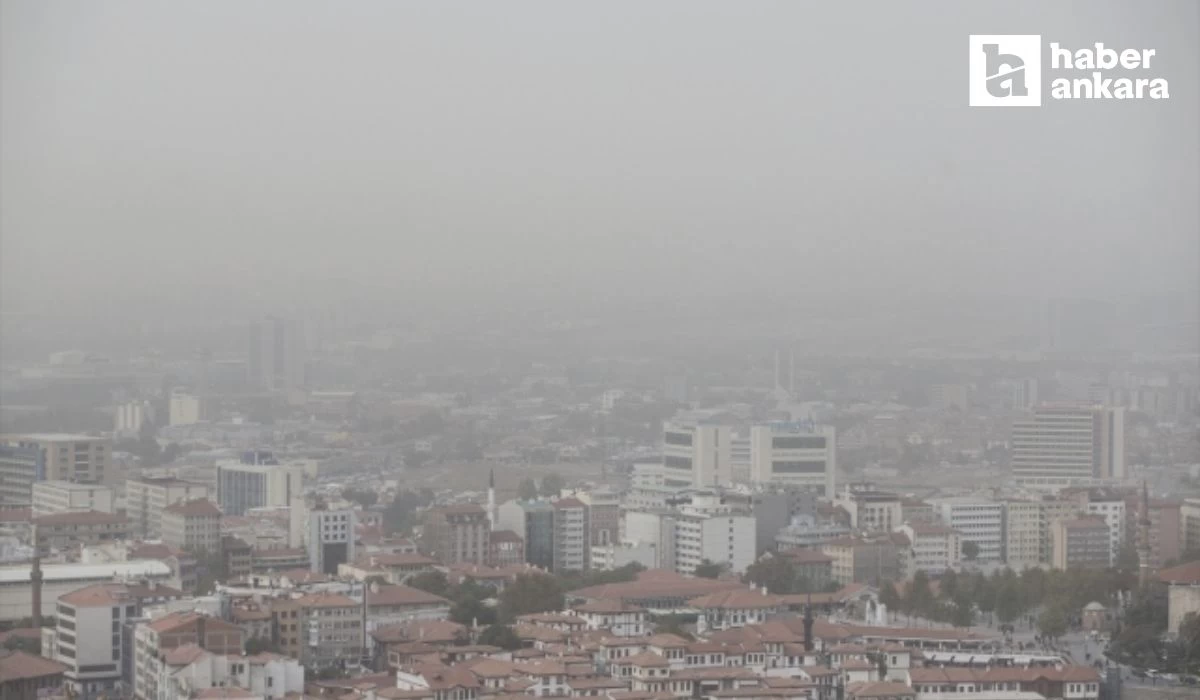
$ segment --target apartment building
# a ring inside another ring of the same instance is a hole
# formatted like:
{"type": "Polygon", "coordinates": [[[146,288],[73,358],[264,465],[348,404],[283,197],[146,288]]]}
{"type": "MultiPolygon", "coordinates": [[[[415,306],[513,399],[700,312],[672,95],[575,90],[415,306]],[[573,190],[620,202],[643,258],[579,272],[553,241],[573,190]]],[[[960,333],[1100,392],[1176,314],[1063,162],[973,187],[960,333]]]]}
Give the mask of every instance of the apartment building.
{"type": "Polygon", "coordinates": [[[189,700],[195,697],[213,698],[218,697],[232,698],[243,696],[268,700],[282,700],[286,697],[304,696],[305,670],[298,660],[266,651],[255,655],[241,655],[214,654],[200,647],[188,645],[174,649],[164,655],[157,685],[157,700],[189,700]]]}
{"type": "Polygon", "coordinates": [[[901,576],[900,548],[890,535],[879,535],[870,537],[846,537],[823,544],[820,548],[822,552],[832,558],[831,572],[833,580],[841,584],[862,583],[877,585],[882,581],[895,580],[901,576]]]}
{"type": "Polygon", "coordinates": [[[21,442],[11,438],[1,438],[0,443],[0,507],[31,507],[33,485],[40,480],[45,479],[44,454],[36,445],[26,442],[21,442]]]}
{"type": "Polygon", "coordinates": [[[221,535],[220,525],[222,514],[220,510],[212,501],[205,499],[198,499],[175,503],[164,508],[161,515],[161,537],[163,542],[169,546],[194,552],[204,552],[215,554],[219,552],[221,535]]]}
{"type": "Polygon", "coordinates": [[[362,604],[347,596],[330,593],[312,593],[294,600],[298,614],[299,659],[306,668],[325,668],[333,666],[341,662],[361,659],[364,651],[364,612],[362,604]]]}
{"type": "Polygon", "coordinates": [[[489,566],[498,567],[519,566],[525,562],[525,551],[523,538],[511,530],[493,530],[489,536],[489,550],[487,560],[489,566]]]}
{"type": "Polygon", "coordinates": [[[432,509],[426,513],[421,539],[421,547],[424,552],[447,565],[466,564],[485,565],[488,553],[491,529],[486,509],[477,505],[459,505],[432,509]]]}
{"type": "Polygon", "coordinates": [[[212,494],[207,486],[170,477],[158,478],[143,477],[126,481],[126,511],[132,523],[134,534],[143,539],[156,539],[162,536],[161,522],[163,510],[168,506],[182,502],[210,498],[212,494]]]}
{"type": "Polygon", "coordinates": [[[197,612],[182,612],[169,613],[148,621],[137,624],[134,631],[134,697],[138,700],[156,700],[159,696],[159,681],[163,674],[164,667],[172,651],[192,647],[223,655],[242,655],[245,639],[245,631],[235,624],[197,612]]]}
{"type": "Polygon", "coordinates": [[[1055,521],[1051,529],[1053,548],[1052,566],[1057,569],[1079,568],[1102,569],[1109,567],[1110,538],[1108,525],[1100,518],[1094,517],[1055,521]]]}
{"type": "Polygon", "coordinates": [[[733,435],[731,426],[704,422],[677,421],[665,423],[663,431],[662,462],[666,486],[676,488],[723,486],[732,483],[732,449],[733,435]]]}
{"type": "Polygon", "coordinates": [[[32,515],[36,517],[65,512],[94,511],[108,513],[113,513],[113,492],[109,487],[96,484],[77,483],[58,480],[36,482],[32,488],[32,515]]]}
{"type": "Polygon", "coordinates": [[[1046,497],[1040,502],[1041,514],[1040,530],[1042,539],[1041,548],[1041,561],[1046,564],[1051,564],[1053,560],[1053,541],[1052,530],[1054,523],[1063,520],[1072,520],[1078,518],[1083,512],[1078,503],[1072,500],[1046,497]]]}
{"type": "Polygon", "coordinates": [[[1004,504],[980,498],[967,496],[931,499],[931,503],[939,514],[943,524],[959,532],[962,542],[974,542],[979,548],[977,562],[1002,562],[1004,558],[1004,504]]]}
{"type": "Polygon", "coordinates": [[[589,519],[588,527],[589,533],[589,544],[593,546],[605,545],[617,542],[619,538],[621,501],[620,494],[607,487],[603,487],[587,491],[580,491],[574,496],[587,506],[589,519]]]}
{"type": "Polygon", "coordinates": [[[893,532],[903,521],[902,499],[895,493],[876,490],[870,483],[847,484],[844,489],[838,493],[834,503],[849,512],[852,529],[872,532],[893,532]]]}
{"type": "Polygon", "coordinates": [[[497,519],[500,528],[514,532],[524,540],[524,550],[525,562],[546,570],[552,570],[554,565],[554,533],[555,511],[547,501],[518,501],[514,500],[502,504],[497,511],[497,519]]]}
{"type": "Polygon", "coordinates": [[[1180,506],[1180,525],[1181,547],[1183,551],[1200,549],[1200,498],[1185,498],[1180,506]]]}
{"type": "MultiPolygon", "coordinates": [[[[1178,560],[1184,550],[1182,546],[1183,532],[1181,513],[1181,500],[1153,499],[1149,503],[1150,537],[1151,554],[1150,561],[1152,570],[1162,568],[1166,562],[1178,560]]],[[[1136,532],[1136,525],[1128,526],[1136,532]]]]}
{"type": "Polygon", "coordinates": [[[1012,431],[1012,466],[1014,478],[1018,485],[1030,488],[1055,490],[1092,479],[1121,479],[1125,477],[1124,409],[1099,405],[1060,404],[1037,406],[1028,419],[1014,421],[1012,431]]]}
{"type": "Polygon", "coordinates": [[[334,508],[320,498],[310,496],[294,499],[289,514],[289,543],[291,547],[303,547],[308,554],[310,570],[333,575],[337,573],[339,565],[353,561],[356,555],[356,543],[355,530],[357,522],[357,512],[351,508],[334,508]]]}
{"type": "Polygon", "coordinates": [[[220,462],[216,465],[217,502],[223,513],[232,516],[243,516],[251,508],[290,507],[293,501],[303,495],[308,466],[301,464],[281,464],[270,455],[259,452],[245,454],[240,460],[228,460],[220,462]]]}
{"type": "Polygon", "coordinates": [[[946,526],[918,523],[912,524],[906,523],[897,530],[909,538],[908,563],[904,568],[906,575],[910,577],[919,571],[935,576],[939,576],[948,570],[957,571],[961,565],[961,540],[959,531],[946,526]]]}
{"type": "Polygon", "coordinates": [[[85,546],[129,539],[131,526],[127,517],[121,514],[106,513],[93,511],[79,511],[77,512],[62,512],[31,519],[31,523],[37,527],[38,551],[45,557],[53,551],[63,552],[85,546]]]}
{"type": "Polygon", "coordinates": [[[586,570],[590,561],[589,547],[590,543],[588,505],[576,498],[564,498],[553,502],[554,523],[553,540],[554,554],[553,569],[554,573],[576,572],[586,570]]]}
{"type": "Polygon", "coordinates": [[[1004,559],[1008,566],[1018,572],[1026,568],[1037,567],[1042,561],[1042,507],[1039,501],[1011,500],[1004,503],[1005,533],[1004,559]]]}

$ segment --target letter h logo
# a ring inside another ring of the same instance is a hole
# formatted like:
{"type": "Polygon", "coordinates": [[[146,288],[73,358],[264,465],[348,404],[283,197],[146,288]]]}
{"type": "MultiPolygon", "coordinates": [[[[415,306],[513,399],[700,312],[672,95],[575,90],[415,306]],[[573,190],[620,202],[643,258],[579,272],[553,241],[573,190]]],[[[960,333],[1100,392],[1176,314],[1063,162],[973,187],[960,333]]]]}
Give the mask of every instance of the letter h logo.
{"type": "Polygon", "coordinates": [[[969,35],[969,106],[1041,106],[1041,79],[1042,47],[1040,35],[969,35]]]}

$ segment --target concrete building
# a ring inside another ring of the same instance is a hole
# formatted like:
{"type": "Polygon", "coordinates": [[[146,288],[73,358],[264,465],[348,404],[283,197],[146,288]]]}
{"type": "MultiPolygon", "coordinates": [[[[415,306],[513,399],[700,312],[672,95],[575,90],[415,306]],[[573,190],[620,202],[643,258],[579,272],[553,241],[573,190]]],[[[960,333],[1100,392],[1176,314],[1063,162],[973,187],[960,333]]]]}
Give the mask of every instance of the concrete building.
{"type": "Polygon", "coordinates": [[[33,503],[32,510],[33,517],[39,517],[57,513],[91,511],[107,513],[113,513],[113,491],[106,486],[55,480],[38,482],[33,485],[32,496],[33,503]]]}
{"type": "Polygon", "coordinates": [[[931,388],[930,398],[932,407],[942,411],[954,410],[964,413],[970,409],[970,400],[971,386],[964,384],[938,384],[931,388]]]}
{"type": "Polygon", "coordinates": [[[178,656],[172,653],[178,650],[202,650],[223,655],[242,655],[246,632],[237,625],[202,613],[190,612],[172,612],[136,625],[134,632],[134,697],[138,700],[156,700],[160,697],[159,681],[164,675],[164,669],[178,661],[178,656]]]}
{"type": "Polygon", "coordinates": [[[293,601],[298,610],[299,650],[299,659],[306,668],[327,668],[344,662],[362,658],[365,648],[364,633],[366,612],[362,603],[344,595],[329,593],[314,593],[305,595],[293,601]]]}
{"type": "Polygon", "coordinates": [[[662,462],[667,487],[708,487],[732,484],[732,459],[731,452],[733,435],[731,426],[699,422],[681,422],[668,422],[664,425],[662,450],[663,454],[662,462]]]}
{"type": "Polygon", "coordinates": [[[353,508],[332,508],[322,499],[310,496],[294,499],[289,513],[290,525],[289,546],[294,547],[303,547],[308,554],[310,571],[336,575],[339,565],[353,561],[357,555],[355,533],[357,521],[356,512],[353,508]]]}
{"type": "Polygon", "coordinates": [[[1073,484],[1098,479],[1125,479],[1124,409],[1097,405],[1066,404],[1061,405],[1041,405],[1034,410],[1031,418],[1014,422],[1012,432],[1012,470],[1017,485],[1030,488],[1056,490],[1073,484]]]}
{"type": "Polygon", "coordinates": [[[1181,547],[1183,551],[1194,550],[1200,550],[1200,498],[1185,498],[1180,506],[1180,525],[1181,547]]]}
{"type": "Polygon", "coordinates": [[[249,331],[248,364],[249,382],[256,387],[272,391],[280,391],[304,386],[306,376],[307,348],[302,324],[296,321],[273,317],[268,317],[261,321],[251,323],[249,331]]]}
{"type": "Polygon", "coordinates": [[[980,548],[976,561],[983,563],[1003,561],[1005,540],[1004,529],[1004,504],[976,497],[948,497],[950,498],[930,499],[943,524],[959,532],[962,542],[973,542],[980,548]]]}
{"type": "Polygon", "coordinates": [[[1013,384],[1013,395],[1012,408],[1017,411],[1029,411],[1039,404],[1038,390],[1039,386],[1037,378],[1024,378],[1016,380],[1013,384]]]}
{"type": "Polygon", "coordinates": [[[634,563],[638,564],[648,569],[658,568],[658,559],[657,544],[649,542],[627,542],[593,546],[591,550],[591,569],[601,571],[613,570],[634,563]]]}
{"type": "Polygon", "coordinates": [[[832,427],[817,428],[802,423],[771,423],[771,424],[751,426],[749,442],[750,454],[750,480],[756,484],[772,484],[805,490],[827,498],[836,492],[836,434],[832,427]]]}
{"type": "Polygon", "coordinates": [[[489,535],[489,549],[487,559],[489,566],[498,567],[518,566],[525,563],[525,551],[523,538],[511,530],[492,530],[489,535]]]}
{"type": "Polygon", "coordinates": [[[33,484],[45,478],[44,454],[36,445],[3,437],[0,441],[0,507],[30,507],[32,503],[33,484]]]}
{"type": "Polygon", "coordinates": [[[1040,530],[1042,539],[1041,552],[1041,561],[1046,564],[1051,564],[1053,559],[1053,550],[1052,527],[1057,521],[1077,519],[1084,512],[1075,500],[1046,497],[1040,503],[1041,515],[1040,530]]]}
{"type": "Polygon", "coordinates": [[[754,516],[736,510],[711,491],[694,494],[690,502],[683,503],[673,508],[650,511],[630,511],[626,512],[622,542],[632,546],[651,547],[657,554],[657,568],[670,569],[682,574],[693,574],[696,567],[706,560],[725,566],[732,573],[741,573],[756,560],[756,522],[754,516]]]}
{"type": "Polygon", "coordinates": [[[210,698],[214,697],[231,698],[244,694],[247,699],[280,700],[286,697],[303,696],[305,677],[304,667],[296,659],[268,652],[253,655],[231,654],[214,654],[194,645],[183,645],[164,654],[161,662],[157,688],[157,700],[188,700],[194,697],[210,698]]]}
{"type": "Polygon", "coordinates": [[[795,549],[815,548],[823,544],[852,534],[853,530],[848,526],[838,522],[818,519],[815,515],[805,514],[795,516],[787,527],[779,531],[775,538],[776,548],[780,551],[795,549]]]}
{"type": "Polygon", "coordinates": [[[1051,564],[1055,569],[1081,568],[1104,569],[1109,566],[1110,541],[1108,526],[1101,518],[1091,517],[1056,521],[1051,528],[1051,534],[1053,545],[1053,556],[1051,564]]]}
{"type": "Polygon", "coordinates": [[[905,523],[897,530],[908,537],[910,544],[908,552],[909,561],[903,568],[909,577],[920,571],[933,576],[939,576],[949,570],[958,571],[961,566],[961,542],[960,533],[951,527],[919,523],[913,524],[905,523]]]}
{"type": "Polygon", "coordinates": [[[114,416],[114,430],[116,434],[125,437],[134,437],[138,436],[144,423],[155,423],[155,411],[153,405],[149,401],[141,400],[135,400],[119,404],[115,407],[114,416]]]}
{"type": "Polygon", "coordinates": [[[127,481],[125,489],[127,513],[132,523],[134,534],[143,539],[154,539],[161,536],[161,523],[163,510],[172,504],[200,499],[209,499],[212,495],[209,488],[205,485],[173,478],[160,478],[143,477],[127,481]]]}
{"type": "Polygon", "coordinates": [[[1163,567],[1166,562],[1177,560],[1183,552],[1182,539],[1181,502],[1177,500],[1164,500],[1154,499],[1149,502],[1151,555],[1150,564],[1152,569],[1157,570],[1163,567]]]}
{"type": "Polygon", "coordinates": [[[1019,572],[1023,569],[1037,567],[1042,561],[1042,509],[1040,501],[1011,500],[1004,503],[1005,525],[1005,535],[1004,558],[1007,565],[1015,571],[1019,572]]]}
{"type": "Polygon", "coordinates": [[[587,491],[581,491],[574,494],[577,499],[587,506],[588,517],[589,543],[592,547],[618,542],[619,538],[621,501],[620,494],[607,487],[603,487],[587,491]]]}
{"type": "Polygon", "coordinates": [[[8,436],[0,438],[0,442],[6,449],[0,450],[0,495],[8,504],[27,505],[32,502],[32,486],[35,481],[52,480],[112,485],[119,476],[113,466],[111,442],[109,438],[70,434],[47,433],[8,436]]]}
{"type": "Polygon", "coordinates": [[[891,532],[902,523],[902,501],[899,495],[895,493],[875,490],[870,484],[847,484],[843,490],[837,493],[835,504],[841,506],[850,515],[852,529],[871,532],[891,532]]]}
{"type": "Polygon", "coordinates": [[[124,514],[105,513],[94,511],[78,511],[57,513],[31,519],[31,523],[37,527],[38,550],[45,557],[53,551],[64,552],[84,546],[100,544],[113,541],[130,539],[131,523],[124,514]]]}
{"type": "Polygon", "coordinates": [[[177,389],[172,391],[168,400],[169,416],[169,425],[173,426],[188,425],[193,425],[205,419],[203,400],[199,397],[177,389]]]}
{"type": "Polygon", "coordinates": [[[556,573],[577,572],[586,570],[590,562],[590,541],[588,505],[576,498],[563,498],[551,503],[554,513],[554,562],[552,570],[556,573]]]}
{"type": "Polygon", "coordinates": [[[222,514],[219,508],[206,498],[187,501],[182,501],[165,507],[162,512],[161,521],[161,539],[166,545],[191,552],[204,552],[215,554],[220,552],[221,531],[220,526],[222,514]]]}
{"type": "Polygon", "coordinates": [[[1162,570],[1158,574],[1157,579],[1168,586],[1168,635],[1179,635],[1180,626],[1189,614],[1200,614],[1200,560],[1162,570]]]}
{"type": "Polygon", "coordinates": [[[67,667],[51,659],[17,650],[0,652],[0,698],[7,700],[36,700],[49,697],[61,697],[66,693],[63,689],[67,667]]]}
{"type": "Polygon", "coordinates": [[[832,558],[831,572],[834,581],[844,585],[852,583],[865,583],[877,586],[881,581],[894,580],[900,577],[901,571],[897,544],[890,535],[878,535],[870,537],[846,537],[826,543],[820,547],[822,552],[832,558]]]}
{"type": "MultiPolygon", "coordinates": [[[[56,604],[61,596],[93,584],[110,582],[116,579],[147,581],[149,586],[168,590],[165,584],[173,578],[174,574],[169,564],[156,560],[137,560],[100,563],[46,564],[42,566],[43,581],[41,599],[41,609],[44,619],[56,616],[56,604]]],[[[30,616],[33,603],[33,592],[31,582],[31,567],[28,563],[0,568],[0,622],[15,622],[30,616]]]]}
{"type": "Polygon", "coordinates": [[[795,569],[798,578],[803,579],[808,585],[810,590],[820,590],[826,587],[833,579],[832,569],[833,558],[817,549],[793,549],[780,552],[775,555],[784,558],[792,564],[795,569]]]}
{"type": "Polygon", "coordinates": [[[1115,566],[1123,547],[1127,544],[1126,515],[1127,508],[1126,494],[1109,489],[1097,489],[1086,490],[1077,495],[1084,515],[1102,518],[1109,529],[1109,566],[1115,566]]]}
{"type": "Polygon", "coordinates": [[[231,460],[220,462],[216,465],[217,501],[223,513],[230,516],[246,515],[246,511],[254,508],[289,507],[294,499],[303,495],[306,478],[306,467],[299,465],[278,463],[272,458],[268,458],[266,463],[253,463],[261,458],[260,452],[244,456],[241,460],[231,460]]]}
{"type": "Polygon", "coordinates": [[[178,597],[179,591],[165,589],[158,591],[152,587],[142,587],[116,583],[105,583],[78,588],[57,598],[55,609],[56,626],[48,650],[55,660],[67,666],[65,675],[67,688],[78,698],[96,698],[102,696],[125,696],[131,694],[134,663],[133,624],[142,617],[145,605],[163,603],[178,597]]]}
{"type": "Polygon", "coordinates": [[[503,504],[498,509],[498,521],[501,528],[513,531],[524,539],[525,562],[548,571],[554,568],[554,536],[555,514],[553,509],[547,501],[518,501],[514,500],[503,504]]]}
{"type": "Polygon", "coordinates": [[[490,529],[486,509],[476,505],[462,505],[431,509],[426,513],[421,538],[422,551],[447,565],[468,564],[485,565],[487,560],[490,538],[490,529]]]}

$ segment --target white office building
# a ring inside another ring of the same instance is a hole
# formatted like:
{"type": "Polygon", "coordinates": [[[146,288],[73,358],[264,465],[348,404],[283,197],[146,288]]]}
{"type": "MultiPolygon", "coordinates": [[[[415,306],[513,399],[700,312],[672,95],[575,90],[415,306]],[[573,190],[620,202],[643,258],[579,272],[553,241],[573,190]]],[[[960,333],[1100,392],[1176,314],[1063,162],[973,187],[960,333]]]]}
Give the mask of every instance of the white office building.
{"type": "Polygon", "coordinates": [[[332,508],[318,497],[294,498],[289,511],[289,545],[294,548],[304,547],[308,554],[311,571],[336,575],[340,564],[352,562],[355,558],[355,529],[357,521],[355,511],[350,508],[332,508]]]}
{"type": "Polygon", "coordinates": [[[1017,485],[1037,489],[1056,490],[1070,485],[1098,480],[1119,480],[1125,478],[1124,409],[1097,405],[1064,404],[1037,406],[1030,418],[1014,422],[1012,432],[1012,470],[1017,485]]]}
{"type": "Polygon", "coordinates": [[[695,422],[668,422],[664,427],[663,442],[663,464],[665,476],[665,485],[671,487],[702,487],[723,486],[732,483],[732,448],[733,434],[730,426],[701,421],[695,422]]]}
{"type": "Polygon", "coordinates": [[[800,488],[826,497],[835,493],[836,457],[836,436],[833,427],[816,428],[802,423],[772,423],[751,427],[749,443],[750,477],[755,484],[771,484],[800,488]]]}
{"type": "Polygon", "coordinates": [[[957,531],[962,542],[974,542],[980,550],[975,561],[983,563],[1003,561],[1005,540],[1004,533],[1004,504],[990,501],[986,499],[967,496],[929,499],[943,524],[957,531]]]}
{"type": "Polygon", "coordinates": [[[57,513],[92,511],[107,513],[113,513],[113,493],[110,488],[97,484],[78,483],[60,480],[34,482],[32,492],[33,509],[32,515],[36,518],[57,513]]]}

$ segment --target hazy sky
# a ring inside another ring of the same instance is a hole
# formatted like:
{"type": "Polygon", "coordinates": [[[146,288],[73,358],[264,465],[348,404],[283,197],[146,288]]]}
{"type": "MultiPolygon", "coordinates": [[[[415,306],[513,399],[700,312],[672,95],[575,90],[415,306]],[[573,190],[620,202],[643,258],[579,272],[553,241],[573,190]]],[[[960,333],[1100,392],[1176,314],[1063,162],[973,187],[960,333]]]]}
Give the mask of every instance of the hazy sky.
{"type": "Polygon", "coordinates": [[[989,293],[1118,295],[1195,290],[1200,264],[1199,13],[1195,0],[1168,2],[425,2],[60,2],[4,0],[0,14],[0,286],[7,308],[28,308],[41,298],[63,307],[150,297],[173,299],[215,288],[237,295],[324,294],[348,280],[368,280],[417,305],[425,294],[477,302],[580,296],[708,297],[762,293],[816,297],[900,289],[935,295],[964,287],[989,293]],[[1054,103],[1037,110],[967,108],[967,38],[970,33],[1041,33],[1046,41],[1157,49],[1155,74],[1171,79],[1171,101],[1054,103]]]}

